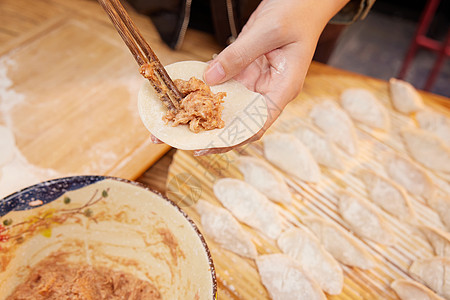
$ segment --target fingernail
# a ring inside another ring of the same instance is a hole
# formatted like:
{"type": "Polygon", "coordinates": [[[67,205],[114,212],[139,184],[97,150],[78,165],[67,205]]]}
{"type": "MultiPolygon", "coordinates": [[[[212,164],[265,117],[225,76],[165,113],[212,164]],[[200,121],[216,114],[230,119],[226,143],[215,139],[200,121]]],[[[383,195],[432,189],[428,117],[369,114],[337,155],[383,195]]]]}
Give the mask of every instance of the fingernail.
{"type": "Polygon", "coordinates": [[[160,140],[155,137],[156,136],[151,135],[151,142],[154,144],[159,144],[162,142],[160,140]]]}
{"type": "Polygon", "coordinates": [[[214,85],[220,83],[225,77],[225,72],[220,62],[213,62],[208,68],[205,73],[204,76],[205,82],[209,85],[214,85]]]}

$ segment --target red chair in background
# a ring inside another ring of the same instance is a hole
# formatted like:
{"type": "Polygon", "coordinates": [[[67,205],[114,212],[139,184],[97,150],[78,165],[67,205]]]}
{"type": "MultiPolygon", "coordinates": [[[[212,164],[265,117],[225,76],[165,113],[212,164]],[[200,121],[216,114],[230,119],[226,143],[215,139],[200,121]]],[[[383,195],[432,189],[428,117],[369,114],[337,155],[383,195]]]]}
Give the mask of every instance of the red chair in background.
{"type": "Polygon", "coordinates": [[[432,21],[441,0],[428,0],[422,14],[417,28],[411,44],[409,48],[400,71],[398,77],[399,79],[403,79],[419,47],[425,48],[433,51],[437,53],[437,58],[430,72],[424,87],[424,90],[429,91],[434,83],[445,60],[450,54],[450,28],[443,43],[425,36],[432,21]]]}

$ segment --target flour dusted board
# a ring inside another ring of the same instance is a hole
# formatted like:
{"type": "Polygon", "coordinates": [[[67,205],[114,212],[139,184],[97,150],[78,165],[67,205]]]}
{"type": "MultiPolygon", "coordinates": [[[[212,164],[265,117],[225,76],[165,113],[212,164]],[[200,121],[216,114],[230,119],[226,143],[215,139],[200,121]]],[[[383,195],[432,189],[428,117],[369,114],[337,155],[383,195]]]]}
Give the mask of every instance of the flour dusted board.
{"type": "MultiPolygon", "coordinates": [[[[370,90],[388,109],[392,127],[390,133],[374,130],[364,125],[356,124],[359,152],[354,158],[342,152],[344,163],[344,171],[321,167],[322,178],[317,184],[305,183],[283,173],[294,198],[291,204],[277,204],[284,226],[299,226],[304,216],[319,216],[345,229],[349,229],[338,212],[338,191],[345,189],[362,198],[368,198],[364,182],[360,178],[360,170],[369,169],[387,177],[382,161],[386,156],[395,153],[408,158],[399,133],[404,126],[416,126],[413,118],[394,111],[389,101],[387,83],[313,64],[306,80],[303,93],[289,105],[270,131],[285,133],[295,128],[300,120],[308,122],[308,112],[314,104],[320,102],[325,97],[331,97],[337,101],[341,92],[346,88],[364,88],[370,90]]],[[[374,267],[367,270],[341,265],[344,271],[344,287],[341,294],[334,296],[326,295],[330,299],[399,299],[389,285],[397,278],[411,278],[408,273],[409,266],[418,259],[431,257],[435,254],[431,246],[415,227],[400,221],[379,209],[379,213],[386,219],[396,238],[394,246],[386,246],[366,240],[361,240],[363,247],[374,258],[374,267]]],[[[220,206],[212,190],[213,183],[218,179],[226,177],[243,179],[243,175],[238,171],[237,160],[240,155],[248,155],[264,159],[262,142],[257,142],[243,149],[222,155],[202,157],[194,157],[189,152],[177,151],[169,171],[167,182],[167,193],[173,200],[178,202],[189,215],[199,224],[199,216],[191,204],[198,199],[203,199],[220,206]]],[[[268,299],[269,295],[262,284],[254,261],[243,258],[224,249],[206,236],[215,263],[219,285],[219,299],[268,299]]],[[[438,215],[426,204],[426,198],[409,195],[412,207],[416,211],[418,222],[444,229],[438,215]]],[[[251,233],[259,254],[279,253],[276,243],[251,228],[244,226],[247,231],[251,233]]],[[[427,171],[441,194],[450,193],[449,175],[427,171]]],[[[443,114],[450,116],[450,111],[429,100],[447,101],[431,94],[423,94],[425,104],[443,114]]]]}

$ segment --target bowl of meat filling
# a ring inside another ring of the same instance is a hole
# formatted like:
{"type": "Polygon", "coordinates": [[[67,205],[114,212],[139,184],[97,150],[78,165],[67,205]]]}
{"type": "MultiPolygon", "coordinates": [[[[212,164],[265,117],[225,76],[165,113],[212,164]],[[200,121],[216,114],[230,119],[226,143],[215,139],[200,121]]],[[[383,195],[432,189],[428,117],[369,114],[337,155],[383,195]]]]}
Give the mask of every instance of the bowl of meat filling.
{"type": "Polygon", "coordinates": [[[27,188],[0,200],[0,299],[211,299],[215,299],[217,290],[214,267],[207,245],[194,223],[175,203],[137,183],[116,178],[99,176],[75,176],[48,181],[27,188]]]}

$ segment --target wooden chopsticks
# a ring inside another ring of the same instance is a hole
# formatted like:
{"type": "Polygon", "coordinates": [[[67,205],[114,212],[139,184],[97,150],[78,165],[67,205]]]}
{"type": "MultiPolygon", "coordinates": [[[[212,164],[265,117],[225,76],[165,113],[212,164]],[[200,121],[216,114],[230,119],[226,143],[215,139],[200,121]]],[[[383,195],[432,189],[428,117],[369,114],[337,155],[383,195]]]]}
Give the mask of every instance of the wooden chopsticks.
{"type": "Polygon", "coordinates": [[[182,99],[182,95],[176,87],[157,57],[146,41],[144,39],[135,25],[122,5],[119,0],[97,0],[107,13],[114,26],[133,55],[140,67],[140,71],[143,76],[148,79],[162,101],[169,110],[178,111],[182,99]]]}

